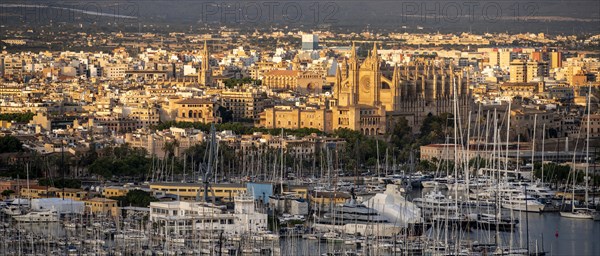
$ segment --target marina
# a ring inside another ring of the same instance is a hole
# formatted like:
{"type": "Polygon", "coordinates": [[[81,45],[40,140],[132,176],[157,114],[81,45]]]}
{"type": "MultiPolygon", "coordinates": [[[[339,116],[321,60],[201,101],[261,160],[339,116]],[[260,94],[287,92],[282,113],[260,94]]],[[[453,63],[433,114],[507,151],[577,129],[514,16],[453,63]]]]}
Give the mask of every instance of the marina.
{"type": "MultiPolygon", "coordinates": [[[[529,255],[595,255],[600,253],[600,247],[597,243],[577,241],[580,236],[593,237],[600,235],[600,222],[578,217],[562,217],[560,212],[528,212],[505,208],[500,211],[502,218],[498,219],[488,208],[468,208],[469,212],[462,215],[449,214],[449,208],[439,208],[443,214],[427,216],[413,215],[395,229],[388,230],[384,225],[396,226],[385,218],[401,212],[424,214],[414,205],[395,209],[383,210],[383,205],[375,206],[374,200],[396,200],[400,198],[380,198],[386,194],[399,196],[398,189],[375,195],[364,203],[374,208],[353,202],[342,205],[325,215],[326,220],[316,217],[292,228],[269,231],[267,227],[249,230],[240,225],[228,227],[221,225],[229,220],[248,218],[236,215],[253,212],[252,208],[239,208],[230,215],[217,216],[215,211],[206,216],[212,219],[226,218],[220,221],[204,221],[201,227],[188,229],[188,233],[176,230],[187,230],[181,225],[173,232],[165,232],[170,229],[157,219],[146,219],[142,217],[112,218],[97,216],[62,216],[59,222],[50,216],[57,211],[35,212],[13,216],[3,213],[1,233],[5,242],[0,247],[1,254],[31,253],[35,254],[64,253],[71,255],[316,255],[338,254],[345,255],[442,255],[455,251],[468,255],[482,255],[499,250],[495,245],[498,240],[507,246],[501,248],[511,255],[525,255],[529,249],[529,255]],[[467,224],[453,221],[453,216],[463,216],[467,224]],[[155,225],[162,225],[166,228],[154,229],[155,225]],[[425,223],[417,225],[424,217],[425,223]]],[[[414,199],[423,194],[446,194],[429,188],[413,190],[403,196],[414,199]]],[[[388,185],[388,189],[395,189],[398,185],[388,185]]],[[[181,217],[174,221],[181,223],[181,217]]]]}

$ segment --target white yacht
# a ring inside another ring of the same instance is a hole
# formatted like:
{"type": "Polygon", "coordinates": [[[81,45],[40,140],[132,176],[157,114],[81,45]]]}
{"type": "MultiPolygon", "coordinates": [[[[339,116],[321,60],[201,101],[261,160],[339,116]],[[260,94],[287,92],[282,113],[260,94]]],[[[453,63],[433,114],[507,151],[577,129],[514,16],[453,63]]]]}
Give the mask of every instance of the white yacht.
{"type": "Polygon", "coordinates": [[[439,186],[441,184],[437,181],[433,180],[429,180],[427,181],[422,181],[421,183],[423,188],[434,188],[439,186]]]}
{"type": "Polygon", "coordinates": [[[315,222],[312,227],[319,232],[336,231],[333,233],[344,233],[354,235],[359,233],[363,235],[394,236],[394,234],[400,234],[404,227],[402,227],[392,222],[380,214],[376,210],[361,204],[356,203],[353,198],[349,202],[342,205],[333,206],[329,211],[324,213],[321,215],[315,215],[315,222]]]}
{"type": "Polygon", "coordinates": [[[428,193],[422,198],[416,198],[412,201],[416,206],[422,209],[425,213],[429,214],[436,213],[445,212],[446,210],[451,213],[457,211],[458,209],[456,202],[452,200],[448,199],[439,191],[434,190],[428,193]]]}
{"type": "Polygon", "coordinates": [[[425,188],[434,188],[445,189],[447,188],[447,184],[450,183],[454,182],[454,179],[450,176],[446,177],[443,177],[435,178],[432,180],[422,181],[421,183],[424,189],[425,188]]]}
{"type": "Polygon", "coordinates": [[[535,184],[524,186],[526,185],[520,184],[514,184],[517,189],[525,191],[526,189],[527,194],[537,199],[544,200],[550,200],[554,198],[555,196],[555,191],[553,191],[549,188],[543,185],[539,184],[535,184]]]}
{"type": "Polygon", "coordinates": [[[510,209],[518,211],[535,212],[543,212],[545,205],[541,203],[534,198],[529,196],[525,196],[524,194],[519,194],[519,195],[507,197],[503,197],[501,200],[501,205],[503,208],[510,209]]]}
{"type": "Polygon", "coordinates": [[[544,199],[552,199],[554,198],[556,193],[550,189],[546,187],[535,185],[533,186],[527,187],[527,192],[532,194],[534,197],[544,199]]]}
{"type": "Polygon", "coordinates": [[[59,221],[59,212],[53,209],[52,210],[35,212],[37,211],[30,212],[26,214],[13,216],[14,219],[19,222],[55,222],[59,221]]]}
{"type": "Polygon", "coordinates": [[[420,235],[424,229],[424,221],[421,213],[421,209],[405,198],[402,194],[404,191],[400,186],[393,184],[388,184],[385,191],[383,193],[379,193],[362,203],[369,206],[376,211],[382,216],[402,227],[410,234],[415,235],[420,235]]]}

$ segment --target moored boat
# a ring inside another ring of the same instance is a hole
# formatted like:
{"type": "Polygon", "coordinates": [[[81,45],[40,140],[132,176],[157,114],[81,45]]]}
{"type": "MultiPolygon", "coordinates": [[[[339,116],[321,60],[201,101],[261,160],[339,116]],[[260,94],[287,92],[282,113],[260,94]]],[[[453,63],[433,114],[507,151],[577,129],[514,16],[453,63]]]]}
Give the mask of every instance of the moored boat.
{"type": "Polygon", "coordinates": [[[38,212],[33,211],[23,215],[19,215],[13,216],[14,219],[19,222],[55,222],[59,221],[59,215],[57,211],[53,209],[53,210],[44,211],[38,212]]]}

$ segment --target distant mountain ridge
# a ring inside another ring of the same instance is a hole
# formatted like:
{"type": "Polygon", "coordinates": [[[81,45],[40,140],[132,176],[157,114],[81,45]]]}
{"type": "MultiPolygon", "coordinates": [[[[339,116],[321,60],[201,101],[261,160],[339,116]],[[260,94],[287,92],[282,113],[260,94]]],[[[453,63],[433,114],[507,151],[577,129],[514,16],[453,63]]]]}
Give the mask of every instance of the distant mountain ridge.
{"type": "Polygon", "coordinates": [[[313,28],[341,28],[358,31],[367,30],[416,30],[420,28],[425,31],[454,32],[470,31],[477,32],[501,32],[600,33],[600,1],[590,0],[533,0],[517,1],[513,0],[481,1],[442,1],[426,0],[422,1],[384,0],[364,1],[350,0],[317,1],[311,0],[245,1],[212,0],[144,0],[122,1],[115,0],[73,1],[50,0],[28,1],[5,0],[0,5],[0,13],[3,22],[9,25],[18,20],[11,17],[20,17],[27,22],[67,21],[88,23],[113,21],[124,24],[162,24],[176,27],[202,26],[207,24],[246,27],[263,27],[267,25],[313,28]]]}

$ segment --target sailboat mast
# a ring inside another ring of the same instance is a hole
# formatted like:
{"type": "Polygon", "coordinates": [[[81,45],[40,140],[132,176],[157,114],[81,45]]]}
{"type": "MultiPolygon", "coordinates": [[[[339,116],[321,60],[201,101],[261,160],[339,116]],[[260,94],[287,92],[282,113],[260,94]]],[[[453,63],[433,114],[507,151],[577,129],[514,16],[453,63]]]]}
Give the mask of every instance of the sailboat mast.
{"type": "Polygon", "coordinates": [[[541,165],[541,180],[542,186],[544,183],[544,163],[545,145],[545,133],[546,135],[545,122],[543,125],[542,144],[542,148],[541,165]]]}
{"type": "Polygon", "coordinates": [[[280,153],[281,157],[280,170],[281,174],[280,179],[280,193],[283,194],[283,186],[284,168],[284,158],[283,139],[284,135],[283,132],[283,128],[281,129],[280,146],[280,153]]]}
{"type": "Polygon", "coordinates": [[[454,146],[454,165],[455,187],[456,185],[455,194],[455,203],[458,204],[457,200],[458,200],[458,168],[458,158],[457,153],[458,149],[457,144],[457,109],[456,88],[456,78],[454,78],[453,81],[453,125],[454,146]]]}
{"type": "Polygon", "coordinates": [[[591,84],[588,85],[587,106],[587,118],[586,139],[586,160],[585,175],[584,179],[585,183],[585,206],[588,207],[589,192],[588,191],[588,183],[589,161],[589,154],[590,132],[590,116],[591,106],[590,108],[591,100],[591,84]]]}
{"type": "Polygon", "coordinates": [[[537,119],[537,114],[535,114],[534,117],[533,137],[532,141],[532,145],[531,168],[531,180],[533,183],[534,177],[534,169],[535,151],[535,143],[536,137],[537,119]]]}
{"type": "Polygon", "coordinates": [[[509,149],[510,131],[511,112],[511,105],[512,101],[509,101],[507,115],[507,121],[506,140],[506,146],[505,165],[505,171],[508,172],[508,165],[509,149]]]}

